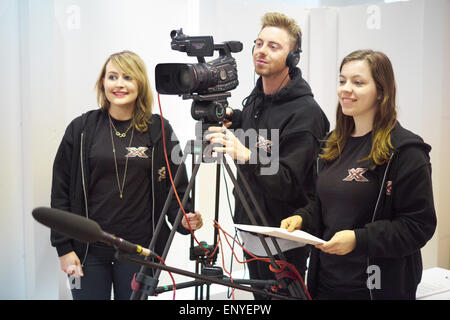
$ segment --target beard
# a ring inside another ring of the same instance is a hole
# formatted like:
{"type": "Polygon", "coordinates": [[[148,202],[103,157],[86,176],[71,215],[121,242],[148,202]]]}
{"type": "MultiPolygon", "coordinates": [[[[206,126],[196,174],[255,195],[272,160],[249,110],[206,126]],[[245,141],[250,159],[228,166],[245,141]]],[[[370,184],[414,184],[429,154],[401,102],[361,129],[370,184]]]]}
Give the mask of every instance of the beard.
{"type": "MultiPolygon", "coordinates": [[[[281,61],[272,61],[274,60],[269,61],[268,60],[266,64],[259,65],[257,61],[257,60],[261,59],[258,57],[254,57],[253,61],[254,65],[255,73],[259,75],[259,76],[268,77],[276,77],[282,75],[280,74],[284,74],[287,68],[286,63],[285,65],[285,60],[281,61]]],[[[266,61],[265,58],[264,61],[266,61]]]]}

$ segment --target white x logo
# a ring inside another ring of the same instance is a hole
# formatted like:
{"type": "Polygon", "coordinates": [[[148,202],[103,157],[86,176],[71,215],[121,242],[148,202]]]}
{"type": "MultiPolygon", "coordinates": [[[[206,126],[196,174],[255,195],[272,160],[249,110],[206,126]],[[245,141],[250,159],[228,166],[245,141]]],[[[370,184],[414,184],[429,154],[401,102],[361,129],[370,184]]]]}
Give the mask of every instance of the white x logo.
{"type": "Polygon", "coordinates": [[[258,138],[258,142],[256,143],[256,147],[264,149],[267,153],[270,153],[271,151],[271,147],[272,143],[271,141],[264,138],[263,136],[259,135],[258,138]]]}
{"type": "Polygon", "coordinates": [[[369,180],[362,175],[369,169],[365,168],[353,168],[348,170],[348,174],[349,174],[345,179],[344,177],[343,181],[350,181],[355,180],[358,182],[368,182],[369,180]]]}
{"type": "Polygon", "coordinates": [[[127,151],[128,149],[128,153],[125,157],[129,158],[133,157],[148,158],[148,156],[144,153],[149,149],[146,147],[126,147],[127,151]]]}

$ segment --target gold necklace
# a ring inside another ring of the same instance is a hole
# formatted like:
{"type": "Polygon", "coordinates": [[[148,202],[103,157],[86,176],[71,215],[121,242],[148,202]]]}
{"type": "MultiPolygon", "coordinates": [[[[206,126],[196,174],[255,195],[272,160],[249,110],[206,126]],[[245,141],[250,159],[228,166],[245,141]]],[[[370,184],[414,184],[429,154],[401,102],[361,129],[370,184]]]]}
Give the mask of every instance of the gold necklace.
{"type": "Polygon", "coordinates": [[[120,137],[121,138],[125,138],[126,136],[126,135],[130,129],[133,125],[133,121],[131,122],[129,127],[128,127],[124,133],[120,133],[115,127],[112,121],[111,120],[111,116],[109,115],[110,120],[110,124],[111,124],[115,132],[116,136],[120,137]]]}
{"type": "MultiPolygon", "coordinates": [[[[110,115],[109,116],[110,128],[110,132],[113,150],[114,159],[115,167],[117,182],[119,190],[120,195],[120,199],[123,199],[124,184],[125,184],[127,170],[128,164],[128,157],[126,157],[126,162],[124,171],[124,175],[122,183],[122,186],[120,183],[118,171],[118,167],[117,163],[116,152],[112,131],[113,124],[110,115]]],[[[129,144],[129,149],[131,146],[132,141],[134,134],[134,125],[133,128],[129,144]]],[[[127,132],[129,129],[128,127],[127,132]]],[[[116,133],[117,135],[117,130],[116,133]]]]}

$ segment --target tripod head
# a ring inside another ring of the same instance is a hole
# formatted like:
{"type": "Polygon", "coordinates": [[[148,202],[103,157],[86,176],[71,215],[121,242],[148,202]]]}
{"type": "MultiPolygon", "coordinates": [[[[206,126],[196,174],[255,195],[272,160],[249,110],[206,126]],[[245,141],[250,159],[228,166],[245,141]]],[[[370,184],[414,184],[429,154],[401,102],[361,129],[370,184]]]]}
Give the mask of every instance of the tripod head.
{"type": "MultiPolygon", "coordinates": [[[[216,162],[219,158],[213,156],[213,148],[220,145],[216,144],[211,145],[203,139],[209,127],[214,126],[221,126],[226,117],[226,109],[228,106],[227,98],[231,96],[231,92],[224,92],[220,93],[217,93],[201,95],[197,94],[186,94],[182,96],[184,100],[193,99],[191,107],[191,115],[194,120],[198,120],[195,131],[196,135],[196,142],[201,141],[201,150],[196,150],[194,145],[194,154],[202,154],[202,162],[209,163],[216,162]]],[[[195,146],[199,146],[198,142],[195,146]]]]}
{"type": "Polygon", "coordinates": [[[228,107],[228,103],[227,98],[231,96],[231,93],[227,92],[222,93],[208,94],[204,95],[194,94],[186,94],[182,96],[184,100],[193,99],[193,102],[191,108],[191,115],[193,119],[202,121],[211,124],[219,125],[225,118],[226,114],[226,107],[228,107]]]}

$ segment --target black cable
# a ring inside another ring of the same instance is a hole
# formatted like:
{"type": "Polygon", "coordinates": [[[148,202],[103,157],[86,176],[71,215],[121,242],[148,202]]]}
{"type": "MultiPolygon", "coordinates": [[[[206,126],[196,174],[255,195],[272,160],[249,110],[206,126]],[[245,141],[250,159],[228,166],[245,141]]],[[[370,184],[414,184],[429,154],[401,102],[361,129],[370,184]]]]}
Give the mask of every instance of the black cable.
{"type": "MultiPolygon", "coordinates": [[[[224,174],[222,175],[224,180],[226,193],[229,210],[229,212],[233,222],[234,222],[234,216],[230,200],[229,193],[228,185],[226,179],[226,175],[224,174]]],[[[233,253],[236,240],[239,244],[243,244],[242,243],[238,235],[238,230],[239,229],[235,228],[235,233],[234,237],[235,241],[233,241],[232,248],[233,253]]],[[[230,262],[230,274],[232,273],[233,263],[234,262],[233,255],[231,255],[230,262]]],[[[232,295],[231,292],[231,288],[229,287],[227,291],[227,298],[230,299],[232,295]]],[[[244,277],[246,273],[246,264],[244,264],[244,277]]],[[[222,165],[221,167],[223,171],[224,170],[224,166],[222,165]]]]}

